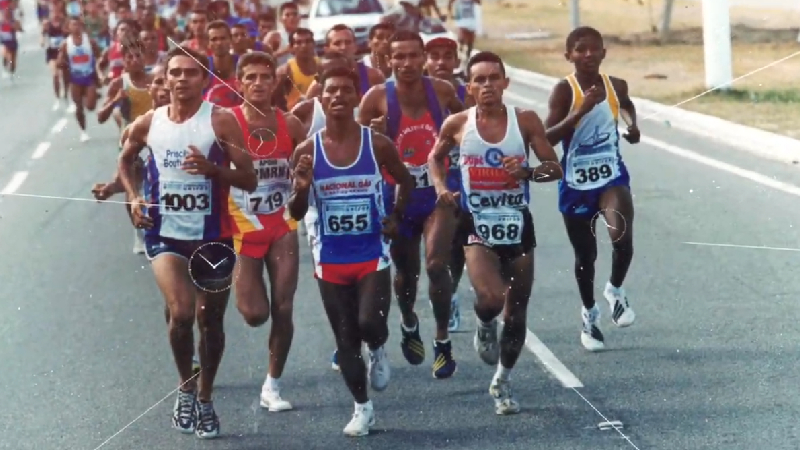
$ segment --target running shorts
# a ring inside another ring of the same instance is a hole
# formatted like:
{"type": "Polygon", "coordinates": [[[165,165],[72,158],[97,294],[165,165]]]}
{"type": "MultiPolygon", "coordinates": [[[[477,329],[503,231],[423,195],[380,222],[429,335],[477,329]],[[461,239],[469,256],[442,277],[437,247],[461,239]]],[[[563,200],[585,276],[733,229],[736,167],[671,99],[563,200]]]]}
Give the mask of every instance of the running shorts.
{"type": "Polygon", "coordinates": [[[315,278],[330,283],[340,285],[355,285],[362,279],[369,274],[383,270],[387,270],[391,264],[391,260],[387,255],[380,258],[360,263],[338,264],[327,264],[314,262],[315,266],[315,278]]]}
{"type": "Polygon", "coordinates": [[[291,218],[285,219],[282,214],[272,214],[268,216],[259,216],[263,229],[244,233],[234,234],[233,239],[234,249],[237,254],[257,259],[262,259],[267,256],[273,244],[288,234],[297,230],[298,222],[291,218]]]}
{"type": "Polygon", "coordinates": [[[18,48],[18,41],[2,41],[4,42],[0,42],[5,48],[8,51],[15,54],[18,48]]]}
{"type": "Polygon", "coordinates": [[[625,186],[630,188],[630,178],[626,170],[621,175],[604,186],[597,189],[583,191],[571,189],[562,181],[559,185],[559,194],[558,199],[559,209],[562,214],[592,219],[600,210],[600,199],[602,195],[607,189],[618,186],[625,186]]]}
{"type": "Polygon", "coordinates": [[[146,235],[144,240],[146,257],[152,262],[161,255],[173,255],[185,259],[190,263],[189,270],[191,278],[198,287],[210,289],[222,287],[227,287],[231,285],[235,262],[235,257],[232,257],[233,243],[231,239],[225,239],[210,241],[185,241],[146,235]],[[213,268],[207,261],[218,265],[213,268]],[[223,244],[221,245],[205,245],[207,244],[223,244]]]}
{"type": "Polygon", "coordinates": [[[464,212],[461,214],[461,218],[456,234],[462,237],[462,246],[480,245],[490,249],[496,254],[502,263],[512,262],[523,255],[532,251],[536,246],[536,241],[533,220],[530,210],[526,209],[522,211],[523,215],[523,224],[521,234],[521,241],[519,244],[505,245],[492,245],[482,239],[476,232],[472,214],[464,212]]]}
{"type": "Polygon", "coordinates": [[[59,53],[59,49],[57,48],[47,48],[45,52],[45,55],[46,63],[48,63],[57,59],[59,53]]]}

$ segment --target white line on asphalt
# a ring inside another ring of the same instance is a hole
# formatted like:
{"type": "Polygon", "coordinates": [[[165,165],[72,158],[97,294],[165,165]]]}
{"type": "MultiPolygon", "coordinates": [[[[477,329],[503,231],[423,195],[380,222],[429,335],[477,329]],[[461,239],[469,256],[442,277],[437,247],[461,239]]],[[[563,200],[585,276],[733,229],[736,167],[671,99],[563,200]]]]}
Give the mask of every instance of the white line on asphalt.
{"type": "Polygon", "coordinates": [[[62,131],[65,128],[67,124],[67,118],[61,118],[56,123],[51,130],[52,133],[58,133],[62,131]]]}
{"type": "Polygon", "coordinates": [[[565,366],[533,332],[528,329],[526,333],[526,338],[525,345],[542,363],[547,370],[561,382],[564,387],[569,388],[580,388],[584,387],[583,383],[565,366]]]}
{"type": "Polygon", "coordinates": [[[15,172],[8,184],[0,191],[0,195],[5,195],[12,194],[18,190],[28,176],[28,172],[24,171],[18,171],[20,172],[15,172]]]}
{"type": "Polygon", "coordinates": [[[50,147],[51,146],[50,142],[43,142],[38,145],[33,154],[31,158],[34,159],[38,159],[42,158],[50,147]]]}
{"type": "Polygon", "coordinates": [[[719,247],[736,248],[749,249],[768,250],[781,251],[800,252],[800,248],[793,248],[775,247],[767,246],[745,245],[734,244],[714,243],[690,242],[683,242],[683,244],[689,245],[702,246],[719,247]]]}

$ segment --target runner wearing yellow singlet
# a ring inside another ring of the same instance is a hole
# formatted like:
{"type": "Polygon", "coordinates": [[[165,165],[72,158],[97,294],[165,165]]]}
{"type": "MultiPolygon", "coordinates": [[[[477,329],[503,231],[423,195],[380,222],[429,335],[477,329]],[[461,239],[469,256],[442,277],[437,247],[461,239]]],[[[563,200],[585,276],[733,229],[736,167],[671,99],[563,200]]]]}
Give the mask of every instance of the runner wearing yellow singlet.
{"type": "Polygon", "coordinates": [[[318,59],[315,53],[315,45],[314,36],[312,31],[304,28],[298,28],[289,37],[290,44],[294,57],[278,69],[277,75],[279,80],[284,80],[288,79],[291,83],[291,88],[287,88],[286,100],[288,110],[291,110],[294,106],[305,98],[305,95],[316,76],[318,71],[318,59]]]}

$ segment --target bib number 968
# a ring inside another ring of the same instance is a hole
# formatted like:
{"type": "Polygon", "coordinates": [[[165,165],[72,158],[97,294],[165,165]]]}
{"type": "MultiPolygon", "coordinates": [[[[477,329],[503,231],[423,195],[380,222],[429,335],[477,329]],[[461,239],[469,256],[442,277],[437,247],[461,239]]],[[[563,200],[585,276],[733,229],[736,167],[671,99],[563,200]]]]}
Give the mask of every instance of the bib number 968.
{"type": "Polygon", "coordinates": [[[611,177],[613,173],[611,166],[607,164],[603,164],[598,166],[593,166],[586,169],[582,168],[575,169],[575,183],[582,184],[589,182],[593,183],[603,179],[607,179],[611,177]]]}
{"type": "Polygon", "coordinates": [[[479,224],[476,229],[480,237],[487,242],[494,242],[517,241],[520,236],[520,226],[515,223],[511,223],[507,224],[497,224],[490,226],[486,224],[479,224]]]}

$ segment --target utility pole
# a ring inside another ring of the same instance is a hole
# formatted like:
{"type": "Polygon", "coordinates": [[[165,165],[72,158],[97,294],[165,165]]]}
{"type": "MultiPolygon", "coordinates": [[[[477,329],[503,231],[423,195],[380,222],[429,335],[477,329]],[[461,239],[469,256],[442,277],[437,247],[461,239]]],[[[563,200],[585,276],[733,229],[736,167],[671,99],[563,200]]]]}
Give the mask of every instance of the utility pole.
{"type": "Polygon", "coordinates": [[[578,28],[580,25],[579,4],[579,0],[570,0],[570,20],[572,29],[578,28]]]}
{"type": "Polygon", "coordinates": [[[659,30],[661,43],[664,44],[668,42],[671,24],[671,20],[672,12],[674,4],[674,0],[665,0],[664,5],[662,16],[662,21],[661,26],[659,30]]]}
{"type": "Polygon", "coordinates": [[[732,61],[731,36],[729,10],[729,0],[702,0],[704,54],[706,87],[710,89],[714,88],[729,89],[733,78],[732,71],[732,61]]]}

